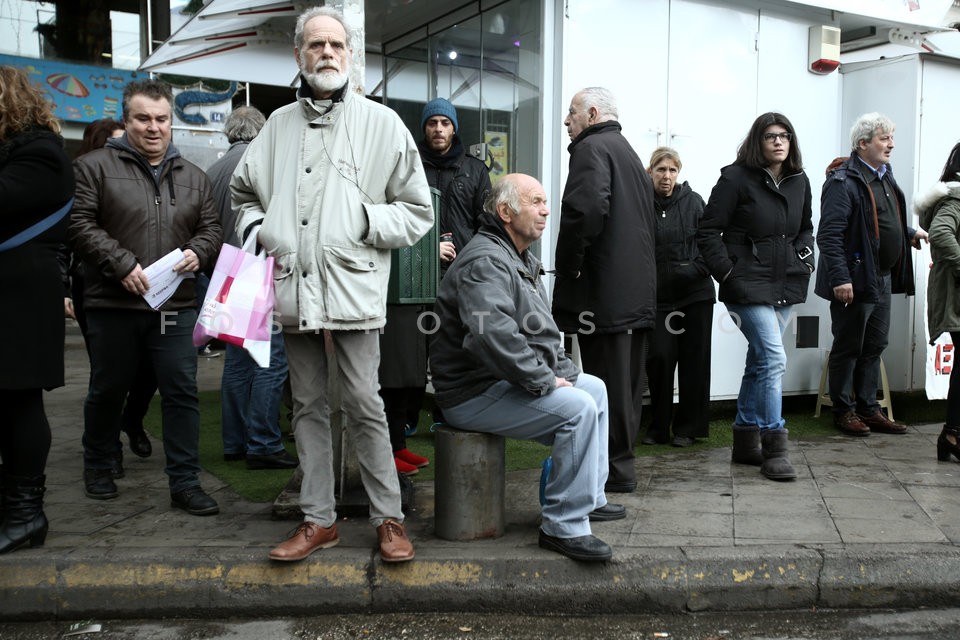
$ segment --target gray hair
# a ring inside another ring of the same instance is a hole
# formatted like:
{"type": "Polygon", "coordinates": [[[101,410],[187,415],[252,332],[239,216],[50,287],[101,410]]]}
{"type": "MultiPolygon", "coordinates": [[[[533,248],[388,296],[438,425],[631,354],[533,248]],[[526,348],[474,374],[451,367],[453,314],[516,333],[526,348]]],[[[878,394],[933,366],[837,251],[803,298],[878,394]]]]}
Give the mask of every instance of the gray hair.
{"type": "Polygon", "coordinates": [[[242,141],[248,142],[254,139],[265,123],[265,118],[262,112],[256,108],[251,106],[243,106],[233,110],[226,120],[224,125],[223,132],[231,144],[235,142],[242,141]]]}
{"type": "Polygon", "coordinates": [[[876,134],[893,133],[895,126],[891,119],[877,112],[872,112],[861,115],[856,121],[851,129],[850,133],[851,149],[858,150],[860,141],[869,142],[876,134]]]}
{"type": "Polygon", "coordinates": [[[497,210],[500,204],[506,204],[515,214],[520,211],[522,205],[520,191],[516,181],[508,176],[506,176],[494,184],[489,195],[484,203],[484,211],[495,219],[499,218],[497,210]]]}
{"type": "Polygon", "coordinates": [[[338,21],[343,28],[346,35],[346,45],[348,49],[352,49],[352,45],[351,30],[342,13],[334,8],[327,6],[317,6],[306,10],[297,19],[294,36],[294,42],[295,46],[298,50],[302,49],[304,42],[304,30],[306,23],[314,18],[323,16],[332,18],[338,21]]]}
{"type": "Polygon", "coordinates": [[[678,172],[682,169],[682,165],[679,154],[676,150],[670,147],[662,146],[654,150],[651,156],[647,170],[649,172],[653,170],[656,166],[665,160],[670,160],[677,166],[678,172]]]}
{"type": "Polygon", "coordinates": [[[587,87],[578,92],[581,102],[581,107],[585,109],[592,107],[596,108],[601,119],[618,119],[618,111],[615,97],[610,90],[602,87],[587,87]]]}

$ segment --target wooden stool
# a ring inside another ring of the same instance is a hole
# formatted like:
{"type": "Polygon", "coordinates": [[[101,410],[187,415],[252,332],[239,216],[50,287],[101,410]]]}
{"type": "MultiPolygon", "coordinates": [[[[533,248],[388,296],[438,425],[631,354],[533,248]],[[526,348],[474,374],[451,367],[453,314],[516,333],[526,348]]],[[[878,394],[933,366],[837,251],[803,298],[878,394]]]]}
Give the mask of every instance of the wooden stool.
{"type": "MultiPolygon", "coordinates": [[[[832,406],[832,401],[829,394],[828,385],[829,361],[830,352],[826,351],[825,357],[821,375],[814,417],[819,417],[821,412],[821,406],[832,406]]],[[[880,358],[881,389],[877,391],[883,395],[877,398],[881,409],[887,409],[886,414],[889,420],[893,421],[894,419],[887,375],[882,358],[880,358]]]]}

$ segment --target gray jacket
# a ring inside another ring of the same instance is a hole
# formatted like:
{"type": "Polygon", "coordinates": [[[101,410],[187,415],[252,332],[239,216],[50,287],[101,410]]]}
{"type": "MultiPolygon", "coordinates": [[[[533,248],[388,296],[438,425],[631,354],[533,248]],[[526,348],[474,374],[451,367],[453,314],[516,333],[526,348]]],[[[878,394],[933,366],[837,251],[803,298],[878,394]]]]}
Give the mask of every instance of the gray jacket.
{"type": "Polygon", "coordinates": [[[436,403],[442,408],[453,407],[475,397],[498,381],[506,380],[536,396],[547,395],[554,390],[557,376],[575,382],[580,370],[565,354],[560,332],[553,319],[540,276],[542,272],[541,263],[529,251],[519,254],[503,229],[484,214],[481,230],[458,255],[440,284],[435,310],[439,317],[439,328],[431,337],[430,360],[436,403]]]}

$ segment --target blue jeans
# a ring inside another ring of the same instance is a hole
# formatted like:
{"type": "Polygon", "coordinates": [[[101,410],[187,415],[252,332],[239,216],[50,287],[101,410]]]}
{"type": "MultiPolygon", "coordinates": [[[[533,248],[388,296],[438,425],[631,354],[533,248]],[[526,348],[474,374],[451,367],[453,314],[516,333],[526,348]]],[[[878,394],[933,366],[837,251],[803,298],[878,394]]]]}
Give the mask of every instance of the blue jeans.
{"type": "Polygon", "coordinates": [[[870,416],[881,409],[877,400],[877,392],[880,381],[880,358],[887,345],[890,323],[891,275],[878,276],[880,288],[880,299],[875,303],[851,302],[848,306],[834,299],[830,306],[832,323],[833,343],[829,358],[829,391],[835,415],[853,411],[863,416],[870,416]]]}
{"type": "Polygon", "coordinates": [[[271,339],[270,366],[266,368],[260,367],[243,348],[227,343],[225,350],[225,359],[221,384],[223,454],[246,454],[254,456],[263,456],[278,453],[284,450],[279,424],[279,413],[284,384],[288,373],[288,368],[282,333],[276,332],[271,339]]]}
{"type": "Polygon", "coordinates": [[[192,333],[198,314],[193,308],[175,312],[166,312],[87,309],[89,351],[91,364],[90,385],[84,408],[84,467],[90,469],[110,469],[119,436],[124,400],[142,360],[146,360],[153,367],[161,397],[163,443],[166,456],[166,471],[171,492],[177,492],[199,484],[199,407],[196,382],[197,362],[196,350],[192,343],[192,333]]]}
{"type": "Polygon", "coordinates": [[[727,310],[747,340],[748,344],[745,367],[737,402],[736,424],[743,426],[758,426],[761,430],[783,428],[785,423],[782,414],[782,380],[786,367],[786,355],[783,345],[782,336],[790,317],[792,306],[776,307],[768,305],[726,303],[727,310]]]}
{"type": "Polygon", "coordinates": [[[545,503],[542,509],[542,530],[549,536],[568,538],[589,535],[591,531],[588,513],[607,504],[604,489],[608,474],[608,403],[606,389],[602,379],[581,372],[574,387],[561,387],[542,397],[534,396],[507,381],[497,382],[478,396],[451,408],[443,409],[447,423],[459,429],[491,433],[523,440],[533,440],[552,447],[553,467],[545,489],[545,503]]]}

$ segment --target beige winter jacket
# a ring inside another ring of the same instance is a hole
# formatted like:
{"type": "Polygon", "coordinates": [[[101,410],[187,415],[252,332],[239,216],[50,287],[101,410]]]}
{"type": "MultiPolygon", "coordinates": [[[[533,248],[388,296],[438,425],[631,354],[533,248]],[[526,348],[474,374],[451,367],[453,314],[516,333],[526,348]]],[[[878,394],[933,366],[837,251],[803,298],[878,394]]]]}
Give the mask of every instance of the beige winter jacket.
{"type": "Polygon", "coordinates": [[[348,87],[341,102],[317,101],[301,95],[298,101],[274,112],[258,136],[251,143],[231,179],[232,205],[239,210],[236,230],[242,241],[259,223],[258,241],[275,260],[276,311],[285,331],[356,330],[379,328],[384,325],[391,248],[411,246],[432,227],[433,215],[430,193],[415,143],[398,116],[389,108],[355,95],[348,87]]]}

